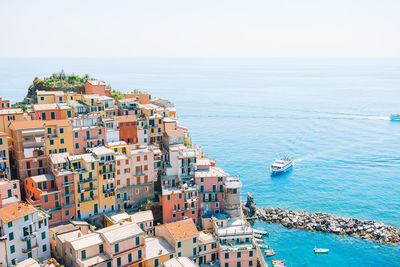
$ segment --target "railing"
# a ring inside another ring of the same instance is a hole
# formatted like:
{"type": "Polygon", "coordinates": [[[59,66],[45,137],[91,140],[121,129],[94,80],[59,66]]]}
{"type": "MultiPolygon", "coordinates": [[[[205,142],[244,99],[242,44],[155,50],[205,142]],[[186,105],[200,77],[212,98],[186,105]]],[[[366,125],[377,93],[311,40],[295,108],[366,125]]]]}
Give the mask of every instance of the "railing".
{"type": "Polygon", "coordinates": [[[61,210],[61,207],[54,207],[56,208],[52,208],[46,211],[49,213],[56,212],[61,210]]]}
{"type": "Polygon", "coordinates": [[[134,176],[142,176],[147,175],[143,172],[138,172],[134,173],[134,176]]]}
{"type": "Polygon", "coordinates": [[[67,203],[69,204],[64,204],[63,207],[65,208],[70,207],[76,205],[73,203],[67,203]]]}
{"type": "Polygon", "coordinates": [[[78,179],[78,183],[82,184],[83,183],[91,182],[96,181],[96,178],[92,178],[94,177],[90,178],[87,178],[79,180],[78,179]]]}
{"type": "Polygon", "coordinates": [[[66,197],[74,195],[74,193],[65,193],[67,194],[62,194],[63,197],[66,197]]]}
{"type": "Polygon", "coordinates": [[[97,196],[92,196],[94,197],[89,197],[82,200],[83,199],[79,199],[79,203],[82,203],[96,200],[97,198],[97,196]]]}
{"type": "Polygon", "coordinates": [[[73,185],[73,182],[64,182],[62,185],[62,187],[67,187],[73,185]]]}
{"type": "Polygon", "coordinates": [[[86,188],[82,188],[81,187],[80,192],[85,192],[95,190],[97,190],[97,187],[84,187],[86,188]]]}
{"type": "Polygon", "coordinates": [[[37,232],[34,232],[29,235],[25,236],[21,236],[20,238],[22,241],[26,241],[36,237],[37,232]]]}
{"type": "Polygon", "coordinates": [[[29,248],[24,249],[26,248],[23,248],[22,251],[23,253],[27,253],[33,250],[38,248],[38,244],[36,244],[32,246],[29,248]]]}

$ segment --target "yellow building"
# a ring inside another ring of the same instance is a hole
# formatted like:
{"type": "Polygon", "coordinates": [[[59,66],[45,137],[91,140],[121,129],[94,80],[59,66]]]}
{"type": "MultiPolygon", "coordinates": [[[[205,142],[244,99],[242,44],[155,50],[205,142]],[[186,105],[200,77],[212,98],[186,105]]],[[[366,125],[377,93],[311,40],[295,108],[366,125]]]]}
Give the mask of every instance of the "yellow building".
{"type": "Polygon", "coordinates": [[[92,149],[92,154],[98,161],[98,171],[97,173],[99,189],[99,208],[102,212],[106,212],[115,210],[116,202],[116,193],[115,170],[116,170],[115,163],[115,152],[109,148],[104,146],[100,146],[92,149]]]}
{"type": "Polygon", "coordinates": [[[108,142],[106,146],[111,149],[115,152],[121,152],[125,154],[127,153],[127,146],[126,142],[122,141],[117,141],[119,142],[113,142],[109,143],[108,142]]]}
{"type": "Polygon", "coordinates": [[[9,131],[9,127],[12,121],[20,121],[25,120],[24,115],[24,113],[22,109],[16,108],[18,109],[4,109],[0,110],[0,132],[4,132],[8,134],[10,133],[9,131]]]}
{"type": "Polygon", "coordinates": [[[66,101],[66,97],[64,92],[62,91],[37,91],[37,103],[40,104],[46,104],[59,103],[63,103],[66,101]]]}
{"type": "Polygon", "coordinates": [[[68,157],[74,176],[75,200],[75,204],[77,219],[85,219],[101,212],[99,205],[99,180],[97,175],[99,162],[91,153],[71,156],[68,157]]]}
{"type": "Polygon", "coordinates": [[[72,126],[70,120],[55,120],[51,121],[46,121],[44,125],[45,129],[45,133],[46,137],[45,142],[46,151],[47,155],[51,154],[69,152],[67,153],[73,154],[73,143],[72,126]]]}
{"type": "Polygon", "coordinates": [[[88,106],[88,114],[98,114],[104,116],[106,115],[105,108],[105,104],[102,100],[100,95],[75,95],[76,99],[74,99],[82,102],[88,106]]]}

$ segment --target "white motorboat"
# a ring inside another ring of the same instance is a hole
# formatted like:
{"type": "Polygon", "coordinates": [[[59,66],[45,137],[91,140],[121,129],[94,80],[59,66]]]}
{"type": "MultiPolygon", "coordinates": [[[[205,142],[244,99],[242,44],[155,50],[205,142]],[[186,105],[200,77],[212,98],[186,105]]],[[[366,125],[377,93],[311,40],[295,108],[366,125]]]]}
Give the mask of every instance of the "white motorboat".
{"type": "Polygon", "coordinates": [[[273,161],[275,162],[270,166],[271,174],[272,175],[278,175],[290,169],[293,165],[293,160],[289,158],[282,158],[278,160],[273,161]]]}
{"type": "Polygon", "coordinates": [[[269,247],[269,245],[265,244],[258,244],[259,247],[264,249],[268,249],[269,247]]]}
{"type": "Polygon", "coordinates": [[[329,253],[329,249],[319,248],[314,248],[314,253],[317,254],[327,254],[329,253]]]}

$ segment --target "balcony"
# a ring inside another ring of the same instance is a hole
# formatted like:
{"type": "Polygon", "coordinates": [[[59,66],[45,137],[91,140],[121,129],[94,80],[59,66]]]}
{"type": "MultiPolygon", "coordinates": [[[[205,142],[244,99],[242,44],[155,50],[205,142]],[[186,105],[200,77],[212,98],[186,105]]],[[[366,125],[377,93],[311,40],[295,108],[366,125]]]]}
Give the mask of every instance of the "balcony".
{"type": "Polygon", "coordinates": [[[79,184],[90,182],[92,182],[96,181],[96,179],[92,177],[93,178],[87,178],[79,180],[78,181],[79,184]]]}
{"type": "Polygon", "coordinates": [[[99,138],[97,137],[87,137],[86,135],[85,140],[87,141],[92,140],[96,140],[99,138]]]}
{"type": "Polygon", "coordinates": [[[36,234],[38,233],[35,232],[31,233],[32,234],[26,236],[22,236],[20,237],[21,241],[26,241],[36,237],[36,234]]]}
{"type": "Polygon", "coordinates": [[[79,203],[83,203],[92,201],[97,200],[97,196],[92,196],[94,197],[83,198],[85,199],[79,199],[79,203]]]}
{"type": "Polygon", "coordinates": [[[53,213],[54,212],[61,211],[61,207],[57,207],[47,210],[48,213],[53,213]]]}
{"type": "Polygon", "coordinates": [[[145,172],[141,171],[142,172],[138,172],[134,173],[134,176],[142,176],[146,175],[145,172]]]}
{"type": "Polygon", "coordinates": [[[62,187],[66,187],[74,185],[73,184],[73,182],[64,182],[62,185],[62,187]]]}
{"type": "Polygon", "coordinates": [[[67,197],[72,196],[75,194],[73,193],[65,193],[67,194],[62,194],[62,197],[67,197]]]}
{"type": "Polygon", "coordinates": [[[104,165],[108,165],[116,163],[115,162],[115,160],[109,160],[105,161],[101,161],[100,160],[99,165],[103,166],[104,165]]]}
{"type": "Polygon", "coordinates": [[[86,192],[90,191],[97,190],[97,187],[84,187],[86,188],[81,188],[79,192],[86,192]]]}
{"type": "Polygon", "coordinates": [[[38,244],[36,244],[32,246],[29,248],[24,249],[26,248],[23,248],[22,251],[23,253],[27,253],[33,250],[38,248],[38,244]]]}
{"type": "Polygon", "coordinates": [[[66,203],[68,204],[64,204],[63,207],[64,208],[70,207],[76,205],[73,203],[66,203]]]}
{"type": "Polygon", "coordinates": [[[101,170],[99,170],[99,173],[102,174],[111,173],[115,171],[111,169],[112,170],[105,170],[107,171],[101,170]]]}

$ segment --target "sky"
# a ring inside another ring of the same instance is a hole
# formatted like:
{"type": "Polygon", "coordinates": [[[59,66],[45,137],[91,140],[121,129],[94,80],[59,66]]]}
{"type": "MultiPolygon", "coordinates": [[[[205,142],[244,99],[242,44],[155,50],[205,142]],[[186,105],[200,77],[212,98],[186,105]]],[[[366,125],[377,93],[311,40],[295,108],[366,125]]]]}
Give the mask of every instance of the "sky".
{"type": "Polygon", "coordinates": [[[331,57],[335,58],[350,57],[376,57],[395,58],[400,57],[400,1],[396,0],[248,0],[200,0],[112,0],[67,0],[0,0],[0,57],[193,57],[331,57]]]}

